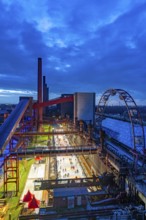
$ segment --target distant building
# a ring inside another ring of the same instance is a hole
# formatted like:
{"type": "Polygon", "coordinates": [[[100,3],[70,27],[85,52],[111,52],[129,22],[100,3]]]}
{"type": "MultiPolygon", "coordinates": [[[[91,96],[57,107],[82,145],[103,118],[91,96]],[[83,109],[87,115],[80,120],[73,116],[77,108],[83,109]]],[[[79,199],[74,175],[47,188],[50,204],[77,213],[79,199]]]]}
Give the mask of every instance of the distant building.
{"type": "Polygon", "coordinates": [[[0,124],[4,124],[3,123],[9,115],[9,112],[6,110],[0,110],[0,124]]]}
{"type": "Polygon", "coordinates": [[[16,105],[12,104],[0,104],[0,126],[2,124],[11,113],[15,108],[16,105]]]}
{"type": "MultiPolygon", "coordinates": [[[[72,119],[73,117],[73,102],[64,102],[66,103],[62,103],[58,104],[58,108],[60,112],[61,117],[67,117],[72,119]]],[[[62,94],[61,97],[66,97],[71,96],[74,94],[62,94]]]]}
{"type": "Polygon", "coordinates": [[[77,120],[82,120],[86,122],[87,124],[90,123],[94,124],[95,118],[95,93],[90,93],[78,92],[74,94],[74,122],[77,118],[77,120]]]}

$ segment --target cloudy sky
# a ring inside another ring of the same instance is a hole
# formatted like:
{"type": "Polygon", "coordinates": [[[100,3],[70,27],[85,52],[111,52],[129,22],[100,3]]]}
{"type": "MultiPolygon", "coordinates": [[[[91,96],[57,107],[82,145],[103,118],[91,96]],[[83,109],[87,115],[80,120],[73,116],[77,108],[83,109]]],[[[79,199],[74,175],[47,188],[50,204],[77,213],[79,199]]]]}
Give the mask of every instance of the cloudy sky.
{"type": "Polygon", "coordinates": [[[50,99],[58,96],[62,93],[87,92],[95,92],[98,100],[105,91],[110,88],[117,88],[126,90],[135,100],[139,104],[146,104],[146,0],[28,0],[1,0],[0,3],[0,67],[0,103],[18,103],[19,96],[34,96],[36,99],[37,89],[37,63],[38,57],[42,57],[43,67],[43,75],[45,75],[47,83],[50,89],[50,99]]]}

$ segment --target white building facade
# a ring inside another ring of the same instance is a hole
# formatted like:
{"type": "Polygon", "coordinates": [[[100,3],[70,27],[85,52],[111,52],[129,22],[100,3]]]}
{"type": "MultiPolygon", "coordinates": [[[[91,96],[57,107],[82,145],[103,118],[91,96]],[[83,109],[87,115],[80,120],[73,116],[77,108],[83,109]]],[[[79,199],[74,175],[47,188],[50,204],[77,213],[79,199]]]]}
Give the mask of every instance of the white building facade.
{"type": "Polygon", "coordinates": [[[95,118],[95,93],[90,93],[78,92],[74,94],[74,122],[77,118],[77,120],[82,120],[86,122],[87,124],[90,123],[94,124],[95,118]]]}

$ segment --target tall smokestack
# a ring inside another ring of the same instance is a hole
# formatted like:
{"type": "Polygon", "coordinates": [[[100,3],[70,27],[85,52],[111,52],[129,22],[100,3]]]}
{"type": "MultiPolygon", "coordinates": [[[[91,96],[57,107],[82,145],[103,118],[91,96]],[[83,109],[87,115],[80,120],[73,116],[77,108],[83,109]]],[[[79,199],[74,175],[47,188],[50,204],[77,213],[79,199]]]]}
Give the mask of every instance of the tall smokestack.
{"type": "Polygon", "coordinates": [[[42,58],[38,58],[38,103],[41,103],[42,101],[42,58]]]}
{"type": "MultiPolygon", "coordinates": [[[[42,101],[42,58],[38,58],[38,103],[41,103],[42,101]]],[[[38,110],[38,122],[42,122],[42,107],[39,107],[38,110]]]]}

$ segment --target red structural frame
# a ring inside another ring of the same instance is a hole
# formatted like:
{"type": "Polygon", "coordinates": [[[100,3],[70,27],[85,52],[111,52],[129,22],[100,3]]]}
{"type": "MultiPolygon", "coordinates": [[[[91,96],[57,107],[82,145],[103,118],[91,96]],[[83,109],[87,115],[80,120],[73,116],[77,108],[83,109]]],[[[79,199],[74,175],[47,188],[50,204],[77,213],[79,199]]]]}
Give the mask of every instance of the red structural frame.
{"type": "Polygon", "coordinates": [[[61,97],[54,99],[44,102],[38,103],[34,103],[33,108],[36,109],[42,107],[44,107],[57,104],[68,102],[73,102],[74,101],[73,96],[72,94],[72,96],[62,97],[61,97]]]}
{"type": "Polygon", "coordinates": [[[8,194],[9,190],[8,191],[9,185],[9,184],[13,184],[12,183],[16,185],[16,189],[14,189],[16,196],[18,195],[19,189],[19,161],[17,156],[11,156],[11,155],[7,157],[4,160],[4,196],[6,196],[8,194]]]}

